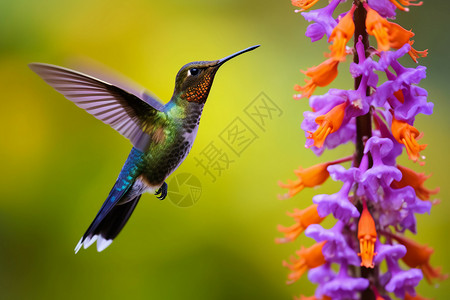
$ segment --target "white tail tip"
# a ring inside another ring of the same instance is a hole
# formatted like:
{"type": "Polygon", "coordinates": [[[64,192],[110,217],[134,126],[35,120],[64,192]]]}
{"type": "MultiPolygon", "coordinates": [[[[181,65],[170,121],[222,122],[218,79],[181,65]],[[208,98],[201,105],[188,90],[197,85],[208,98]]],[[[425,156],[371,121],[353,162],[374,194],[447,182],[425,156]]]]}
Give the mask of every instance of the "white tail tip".
{"type": "Polygon", "coordinates": [[[97,251],[100,252],[104,250],[106,248],[111,244],[113,240],[111,239],[106,240],[101,236],[100,235],[97,241],[97,251]]]}

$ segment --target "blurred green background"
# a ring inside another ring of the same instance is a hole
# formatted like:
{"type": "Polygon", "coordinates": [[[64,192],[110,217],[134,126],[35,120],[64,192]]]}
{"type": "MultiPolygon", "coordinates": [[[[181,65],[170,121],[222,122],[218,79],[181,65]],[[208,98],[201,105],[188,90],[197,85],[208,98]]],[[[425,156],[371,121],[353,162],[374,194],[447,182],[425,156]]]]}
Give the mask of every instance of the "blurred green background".
{"type": "MultiPolygon", "coordinates": [[[[293,295],[312,295],[314,287],[305,277],[291,286],[285,286],[287,270],[280,264],[302,244],[309,245],[313,242],[304,236],[293,244],[275,245],[276,224],[292,224],[284,212],[308,206],[314,193],[334,193],[341,185],[330,181],[319,189],[305,191],[293,199],[278,201],[276,195],[283,192],[277,185],[278,180],[294,179],[293,169],[348,155],[353,150],[350,144],[326,153],[320,159],[304,147],[304,135],[299,126],[308,102],[292,100],[293,84],[303,82],[304,77],[299,71],[321,62],[327,49],[325,40],[312,45],[304,35],[307,24],[300,15],[296,15],[289,1],[224,0],[160,1],[129,0],[33,1],[0,1],[0,75],[2,101],[0,233],[0,299],[35,299],[126,298],[135,299],[291,299],[293,295]],[[112,68],[145,86],[167,102],[172,93],[175,75],[181,66],[193,60],[217,59],[254,44],[262,44],[260,48],[228,63],[219,71],[205,109],[196,143],[189,157],[174,175],[186,172],[198,176],[203,188],[200,200],[191,207],[181,208],[146,193],[123,232],[111,246],[100,254],[92,247],[74,256],[73,249],[106,197],[130,149],[130,143],[113,130],[78,108],[48,86],[27,68],[27,63],[35,61],[73,67],[72,61],[89,58],[112,68]],[[257,139],[238,157],[220,143],[219,135],[237,116],[246,122],[244,108],[263,91],[283,111],[283,115],[268,122],[265,131],[255,128],[257,139]],[[216,142],[236,161],[213,182],[197,167],[194,159],[212,141],[216,142]]],[[[419,116],[416,126],[425,133],[427,164],[422,168],[402,157],[402,164],[433,175],[427,182],[428,188],[441,187],[441,204],[432,209],[432,214],[418,217],[418,240],[435,248],[432,262],[450,273],[449,242],[448,134],[449,129],[448,78],[448,13],[450,6],[447,1],[426,1],[423,6],[398,16],[398,23],[415,31],[416,49],[429,48],[430,56],[419,61],[428,67],[428,77],[423,83],[436,107],[433,117],[419,116]]],[[[437,289],[422,281],[418,292],[430,298],[445,299],[450,290],[448,280],[437,289]]],[[[347,89],[353,87],[346,62],[340,66],[340,76],[331,86],[347,89]]],[[[318,89],[315,94],[324,93],[327,89],[318,89]]],[[[321,0],[317,6],[324,6],[327,1],[321,0]]]]}

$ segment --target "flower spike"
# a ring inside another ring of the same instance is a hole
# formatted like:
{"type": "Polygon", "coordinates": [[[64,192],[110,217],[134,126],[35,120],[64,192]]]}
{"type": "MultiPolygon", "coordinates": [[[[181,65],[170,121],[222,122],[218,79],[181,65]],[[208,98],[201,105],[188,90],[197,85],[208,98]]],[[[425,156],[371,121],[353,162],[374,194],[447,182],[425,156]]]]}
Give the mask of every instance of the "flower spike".
{"type": "MultiPolygon", "coordinates": [[[[304,111],[301,128],[306,134],[306,147],[319,157],[328,149],[333,149],[350,142],[356,144],[351,159],[353,164],[346,169],[339,161],[319,164],[305,169],[295,170],[298,179],[278,184],[288,190],[280,199],[292,197],[305,188],[320,185],[329,178],[344,183],[338,191],[330,194],[318,193],[312,197],[312,205],[303,210],[295,209],[293,213],[287,213],[296,220],[293,225],[286,227],[278,225],[278,229],[285,236],[275,239],[277,243],[292,242],[302,233],[320,243],[297,252],[299,257],[283,264],[291,270],[288,283],[294,282],[307,272],[309,281],[318,285],[313,297],[300,296],[293,300],[325,300],[388,299],[429,300],[416,294],[416,287],[424,277],[429,281],[447,279],[446,275],[429,263],[433,249],[403,237],[403,231],[417,232],[416,215],[428,213],[439,200],[430,201],[430,196],[437,193],[439,188],[432,190],[426,188],[424,184],[428,176],[398,165],[398,157],[404,153],[415,162],[424,158],[420,153],[428,146],[417,143],[422,135],[413,125],[418,114],[432,115],[434,104],[428,100],[428,92],[418,84],[426,77],[426,66],[405,67],[398,61],[407,54],[417,63],[417,58],[427,56],[428,50],[418,51],[412,47],[414,34],[411,30],[389,20],[394,19],[399,11],[408,11],[410,6],[418,6],[423,3],[419,0],[330,0],[326,7],[301,13],[309,23],[305,34],[313,43],[327,37],[330,53],[326,53],[327,60],[303,72],[307,77],[305,86],[295,85],[294,89],[299,92],[293,99],[309,98],[310,111],[304,111]],[[313,95],[317,87],[327,87],[337,76],[339,63],[346,60],[348,54],[354,56],[348,72],[354,80],[354,88],[349,90],[333,88],[321,95],[313,95]],[[329,230],[320,224],[327,215],[338,221],[329,230]],[[353,48],[350,52],[349,43],[353,36],[353,48]],[[374,45],[369,35],[375,36],[376,41],[374,45]],[[404,269],[400,259],[410,268],[404,269]],[[349,8],[345,13],[340,6],[349,8]]],[[[318,0],[290,0],[304,10],[315,4],[318,0]]]]}

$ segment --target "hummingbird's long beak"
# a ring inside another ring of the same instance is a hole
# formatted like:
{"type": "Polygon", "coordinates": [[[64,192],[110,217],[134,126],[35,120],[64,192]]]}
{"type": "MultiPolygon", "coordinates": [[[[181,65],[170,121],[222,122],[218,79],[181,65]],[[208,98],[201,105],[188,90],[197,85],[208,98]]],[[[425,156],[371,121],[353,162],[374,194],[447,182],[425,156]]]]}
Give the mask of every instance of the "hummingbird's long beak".
{"type": "Polygon", "coordinates": [[[259,47],[261,45],[254,45],[256,46],[252,46],[225,57],[219,60],[218,59],[217,65],[218,67],[224,63],[229,60],[246,52],[251,51],[259,47]]]}

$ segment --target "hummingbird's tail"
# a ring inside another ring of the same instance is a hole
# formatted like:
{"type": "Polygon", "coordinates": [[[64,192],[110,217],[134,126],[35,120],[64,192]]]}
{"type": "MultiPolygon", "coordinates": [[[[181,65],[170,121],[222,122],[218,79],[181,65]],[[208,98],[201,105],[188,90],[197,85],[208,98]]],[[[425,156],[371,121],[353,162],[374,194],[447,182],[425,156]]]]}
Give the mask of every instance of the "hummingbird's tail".
{"type": "Polygon", "coordinates": [[[114,185],[107,198],[100,209],[95,218],[75,248],[76,254],[82,246],[86,249],[97,240],[97,249],[99,252],[108,247],[124,227],[134,210],[145,188],[144,184],[138,179],[136,179],[138,172],[138,168],[139,162],[142,157],[143,153],[135,148],[133,148],[114,185]]]}
{"type": "Polygon", "coordinates": [[[141,194],[135,196],[132,200],[123,204],[115,205],[101,220],[100,217],[102,209],[98,214],[86,232],[80,240],[75,249],[76,254],[83,245],[85,249],[97,241],[97,251],[101,252],[110,245],[123,228],[133,212],[141,196],[141,194]]]}

